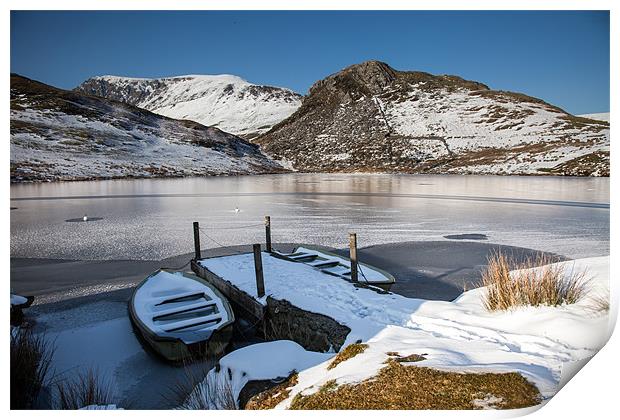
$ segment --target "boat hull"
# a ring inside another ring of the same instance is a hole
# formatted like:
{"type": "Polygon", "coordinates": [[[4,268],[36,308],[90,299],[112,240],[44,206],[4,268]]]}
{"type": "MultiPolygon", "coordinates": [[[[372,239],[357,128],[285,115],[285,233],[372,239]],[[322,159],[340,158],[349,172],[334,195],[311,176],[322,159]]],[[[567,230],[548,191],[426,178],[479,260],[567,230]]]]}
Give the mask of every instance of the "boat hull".
{"type": "Polygon", "coordinates": [[[225,324],[216,329],[212,330],[208,338],[188,344],[181,339],[168,336],[163,336],[158,334],[147,327],[137,314],[135,300],[138,290],[153,276],[149,276],[135,288],[129,303],[128,308],[129,316],[135,331],[143,343],[144,343],[159,356],[168,361],[174,363],[182,363],[186,361],[201,358],[218,355],[224,352],[232,339],[234,319],[234,313],[225,298],[215,287],[204,280],[194,276],[190,277],[192,281],[198,281],[211,289],[225,304],[229,318],[225,324]]]}
{"type": "Polygon", "coordinates": [[[232,324],[214,332],[209,339],[204,341],[190,344],[186,344],[180,339],[173,340],[167,339],[163,339],[153,334],[148,330],[141,327],[138,319],[133,315],[130,317],[134,326],[134,330],[139,334],[141,339],[146,343],[151,350],[164,359],[169,362],[176,363],[218,355],[224,353],[232,338],[233,328],[232,324]]]}

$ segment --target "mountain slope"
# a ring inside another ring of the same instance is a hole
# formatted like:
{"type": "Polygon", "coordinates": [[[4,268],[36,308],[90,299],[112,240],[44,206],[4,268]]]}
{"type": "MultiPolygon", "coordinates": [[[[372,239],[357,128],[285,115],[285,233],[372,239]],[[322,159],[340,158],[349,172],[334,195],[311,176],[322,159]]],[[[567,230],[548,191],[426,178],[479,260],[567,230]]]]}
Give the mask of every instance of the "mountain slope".
{"type": "Polygon", "coordinates": [[[103,178],[267,173],[283,171],[281,167],[261,153],[257,147],[233,135],[212,127],[206,127],[195,122],[170,119],[133,106],[71,91],[62,90],[13,74],[11,78],[11,181],[88,179],[103,178]]]}
{"type": "Polygon", "coordinates": [[[168,117],[195,121],[205,125],[216,126],[225,131],[250,139],[269,130],[272,126],[291,115],[301,105],[301,95],[284,88],[254,85],[238,77],[229,75],[196,75],[154,79],[139,79],[110,76],[95,77],[87,80],[75,89],[76,91],[128,103],[168,117]]]}
{"type": "Polygon", "coordinates": [[[559,174],[572,175],[609,175],[609,124],[573,116],[541,100],[517,93],[490,90],[486,85],[453,76],[435,76],[427,73],[396,71],[383,62],[370,61],[349,67],[314,84],[298,110],[267,133],[256,139],[265,152],[276,158],[289,160],[296,169],[304,171],[375,171],[419,173],[559,174]]]}

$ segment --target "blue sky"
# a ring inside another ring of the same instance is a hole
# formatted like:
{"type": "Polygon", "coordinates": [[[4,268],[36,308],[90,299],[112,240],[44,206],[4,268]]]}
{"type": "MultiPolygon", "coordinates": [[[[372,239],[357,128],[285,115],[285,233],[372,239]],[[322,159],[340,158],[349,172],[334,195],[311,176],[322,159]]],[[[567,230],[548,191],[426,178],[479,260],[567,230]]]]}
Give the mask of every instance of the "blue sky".
{"type": "Polygon", "coordinates": [[[287,87],[304,94],[312,83],[349,65],[371,59],[381,60],[400,70],[418,70],[438,74],[453,74],[485,83],[494,89],[517,91],[541,98],[572,113],[603,112],[609,110],[609,12],[486,12],[482,11],[448,12],[362,12],[240,12],[179,12],[30,12],[12,11],[11,16],[11,71],[62,88],[72,88],[91,76],[109,74],[137,77],[157,77],[187,74],[235,74],[255,83],[287,87]]]}

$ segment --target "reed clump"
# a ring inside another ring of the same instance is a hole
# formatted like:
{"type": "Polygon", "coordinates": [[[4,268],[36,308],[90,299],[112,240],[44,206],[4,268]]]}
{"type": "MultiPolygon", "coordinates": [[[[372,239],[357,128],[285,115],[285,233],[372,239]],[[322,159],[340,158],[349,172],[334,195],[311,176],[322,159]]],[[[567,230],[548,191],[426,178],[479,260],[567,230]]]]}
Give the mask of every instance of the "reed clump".
{"type": "Polygon", "coordinates": [[[488,260],[488,266],[482,274],[482,286],[486,286],[487,290],[483,297],[485,307],[490,311],[506,310],[524,306],[556,306],[575,303],[586,295],[589,281],[585,271],[573,271],[567,262],[558,263],[546,255],[540,254],[518,265],[503,253],[495,253],[488,260]],[[517,270],[511,272],[511,266],[517,270]]]}
{"type": "MultiPolygon", "coordinates": [[[[216,374],[208,374],[192,389],[187,389],[182,403],[178,408],[188,410],[238,410],[237,400],[232,385],[232,380],[228,375],[216,374]]],[[[184,388],[179,388],[180,392],[184,388]]],[[[192,378],[191,382],[195,382],[192,378]]]]}
{"type": "Polygon", "coordinates": [[[34,334],[29,328],[16,328],[11,330],[10,349],[10,387],[11,409],[33,409],[42,389],[46,385],[50,371],[51,361],[55,350],[53,344],[43,336],[34,334]]]}
{"type": "Polygon", "coordinates": [[[80,373],[76,377],[62,381],[56,383],[55,409],[74,410],[94,405],[106,405],[113,404],[113,389],[111,383],[103,378],[96,369],[89,369],[80,373]]]}

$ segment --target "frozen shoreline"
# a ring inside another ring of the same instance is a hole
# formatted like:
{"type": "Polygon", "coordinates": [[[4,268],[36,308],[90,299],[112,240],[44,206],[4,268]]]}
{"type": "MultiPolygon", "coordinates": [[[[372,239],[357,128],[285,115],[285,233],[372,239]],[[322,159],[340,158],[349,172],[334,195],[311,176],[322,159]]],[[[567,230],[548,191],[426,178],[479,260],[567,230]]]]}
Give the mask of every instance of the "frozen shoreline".
{"type": "MultiPolygon", "coordinates": [[[[418,298],[442,300],[452,300],[462,293],[464,287],[473,288],[479,280],[480,267],[486,264],[486,256],[500,248],[520,261],[536,254],[538,250],[500,245],[486,242],[454,240],[450,241],[436,241],[404,242],[359,248],[359,260],[384,269],[394,275],[397,282],[391,290],[396,293],[418,298]]],[[[177,268],[190,270],[182,265],[188,263],[193,254],[189,253],[157,261],[129,260],[92,261],[11,258],[11,287],[14,293],[37,296],[34,305],[106,292],[134,286],[149,274],[160,268],[177,268]]],[[[203,250],[203,257],[220,256],[251,251],[251,245],[235,246],[203,250]]],[[[290,251],[296,246],[306,244],[273,244],[282,251],[290,251]]],[[[347,257],[349,250],[325,248],[347,257]]]]}

